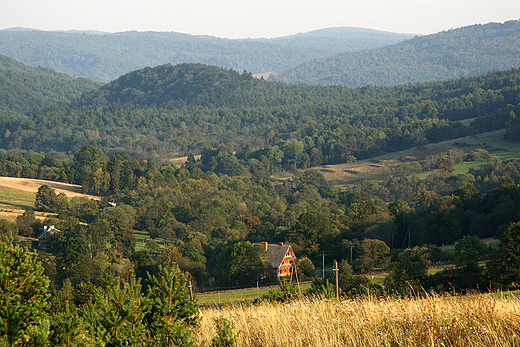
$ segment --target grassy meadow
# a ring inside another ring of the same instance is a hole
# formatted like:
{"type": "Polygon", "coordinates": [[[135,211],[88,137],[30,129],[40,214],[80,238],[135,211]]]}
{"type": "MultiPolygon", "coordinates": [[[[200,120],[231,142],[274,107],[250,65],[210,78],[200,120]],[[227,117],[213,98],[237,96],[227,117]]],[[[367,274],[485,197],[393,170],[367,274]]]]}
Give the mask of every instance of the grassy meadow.
{"type": "Polygon", "coordinates": [[[429,296],[425,298],[407,299],[389,298],[385,299],[365,298],[338,301],[307,298],[301,298],[289,304],[232,305],[202,309],[202,322],[195,332],[198,341],[210,341],[215,334],[214,319],[222,316],[235,325],[235,331],[240,331],[236,347],[249,346],[309,346],[318,347],[351,346],[520,346],[520,300],[517,296],[509,294],[491,295],[443,296],[429,296]]]}
{"type": "MultiPolygon", "coordinates": [[[[209,304],[214,304],[245,303],[249,303],[267,294],[271,289],[276,290],[280,287],[277,285],[267,287],[251,288],[218,292],[205,293],[197,295],[197,300],[199,303],[204,305],[209,304]]],[[[300,283],[300,291],[303,293],[307,292],[311,286],[311,282],[300,283]]],[[[296,290],[299,287],[295,286],[296,290]]]]}
{"type": "MultiPolygon", "coordinates": [[[[15,221],[17,216],[22,214],[25,208],[34,208],[34,205],[36,193],[28,192],[11,188],[0,187],[0,218],[5,219],[11,222],[15,221]]],[[[43,213],[37,213],[36,216],[39,217],[44,218],[43,213]]]]}

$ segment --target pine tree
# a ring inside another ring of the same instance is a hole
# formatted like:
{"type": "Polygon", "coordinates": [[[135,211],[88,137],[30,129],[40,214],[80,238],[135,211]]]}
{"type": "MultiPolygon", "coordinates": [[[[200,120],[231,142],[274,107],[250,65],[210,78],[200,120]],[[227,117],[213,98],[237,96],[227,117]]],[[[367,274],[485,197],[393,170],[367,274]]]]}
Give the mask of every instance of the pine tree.
{"type": "Polygon", "coordinates": [[[199,319],[199,310],[196,302],[191,300],[188,290],[188,275],[182,273],[176,264],[167,263],[169,264],[159,267],[159,273],[156,275],[149,275],[147,300],[149,305],[149,312],[147,315],[147,321],[150,329],[154,336],[156,343],[167,346],[173,345],[178,346],[196,346],[189,327],[198,323],[199,319]]]}
{"type": "Polygon", "coordinates": [[[146,337],[146,331],[143,321],[146,310],[146,303],[142,293],[140,281],[132,274],[128,282],[118,277],[111,279],[112,283],[108,284],[105,290],[97,289],[94,300],[83,309],[83,317],[89,331],[89,336],[96,345],[106,343],[105,346],[140,346],[144,345],[146,337]]]}
{"type": "Polygon", "coordinates": [[[37,261],[37,254],[21,246],[14,246],[10,237],[2,236],[0,240],[0,344],[12,345],[30,342],[31,337],[38,338],[44,343],[49,333],[49,328],[46,311],[48,306],[47,301],[49,294],[48,289],[50,281],[43,273],[43,267],[37,261]]]}

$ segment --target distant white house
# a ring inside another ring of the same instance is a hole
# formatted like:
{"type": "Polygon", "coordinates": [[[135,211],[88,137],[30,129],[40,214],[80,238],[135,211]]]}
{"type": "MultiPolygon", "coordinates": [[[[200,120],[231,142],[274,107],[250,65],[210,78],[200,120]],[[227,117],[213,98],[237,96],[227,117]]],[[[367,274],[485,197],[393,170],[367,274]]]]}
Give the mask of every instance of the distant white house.
{"type": "Polygon", "coordinates": [[[44,226],[44,229],[42,233],[37,237],[38,239],[38,248],[41,249],[50,249],[52,248],[52,244],[51,239],[54,239],[60,231],[53,226],[53,225],[51,226],[44,226]]]}

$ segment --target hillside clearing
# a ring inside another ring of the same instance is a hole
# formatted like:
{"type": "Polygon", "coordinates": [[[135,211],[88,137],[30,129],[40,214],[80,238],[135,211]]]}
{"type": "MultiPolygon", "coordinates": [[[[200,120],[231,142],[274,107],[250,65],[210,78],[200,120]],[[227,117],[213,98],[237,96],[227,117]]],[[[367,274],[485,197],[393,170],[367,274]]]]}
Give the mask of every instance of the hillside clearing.
{"type": "MultiPolygon", "coordinates": [[[[350,188],[366,180],[382,180],[391,176],[396,170],[404,165],[419,164],[424,163],[429,156],[439,155],[451,149],[458,149],[468,152],[478,148],[482,148],[504,160],[520,157],[520,144],[510,142],[503,140],[504,130],[498,130],[473,136],[435,143],[402,151],[390,153],[364,160],[360,160],[354,163],[347,163],[311,168],[320,171],[331,185],[338,189],[350,188]]],[[[467,173],[469,169],[481,165],[485,160],[471,162],[465,162],[455,166],[455,173],[467,173]]],[[[272,181],[279,182],[292,178],[292,173],[285,172],[281,174],[273,175],[272,181]]],[[[419,178],[426,178],[430,173],[422,173],[419,178]]]]}
{"type": "MultiPolygon", "coordinates": [[[[57,194],[64,193],[69,199],[75,197],[85,197],[98,200],[101,197],[85,194],[83,195],[81,186],[51,181],[35,179],[7,177],[0,177],[0,219],[6,219],[10,221],[14,221],[18,215],[22,214],[26,208],[34,208],[36,194],[39,188],[43,185],[47,185],[55,190],[57,194]]],[[[36,212],[36,217],[43,220],[49,213],[44,213],[36,212]]]]}

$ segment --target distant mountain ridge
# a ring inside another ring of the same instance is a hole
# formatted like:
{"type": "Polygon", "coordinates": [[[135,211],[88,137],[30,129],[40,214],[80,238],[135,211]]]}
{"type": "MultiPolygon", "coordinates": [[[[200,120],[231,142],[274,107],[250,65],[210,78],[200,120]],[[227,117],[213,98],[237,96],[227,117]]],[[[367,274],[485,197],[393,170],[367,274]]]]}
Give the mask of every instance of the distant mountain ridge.
{"type": "Polygon", "coordinates": [[[113,80],[126,73],[149,66],[155,66],[170,63],[174,65],[186,62],[213,65],[239,71],[246,70],[253,73],[287,69],[316,58],[326,57],[340,52],[372,48],[395,43],[409,38],[414,35],[390,33],[365,29],[345,28],[334,28],[272,39],[226,39],[209,36],[198,36],[173,32],[123,32],[114,34],[98,32],[91,33],[87,31],[50,32],[21,28],[13,28],[0,31],[0,54],[8,56],[28,65],[49,67],[75,77],[84,77],[106,82],[113,80]]]}
{"type": "Polygon", "coordinates": [[[334,56],[310,61],[294,68],[279,72],[269,79],[292,83],[331,84],[340,84],[352,87],[358,87],[371,84],[389,86],[401,84],[441,80],[455,79],[467,76],[478,75],[491,71],[520,67],[520,21],[509,21],[504,23],[491,23],[483,25],[474,25],[430,35],[418,37],[388,46],[363,51],[338,54],[334,56]]]}

